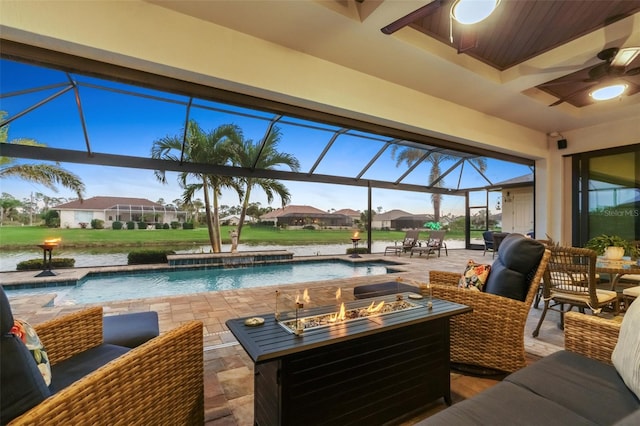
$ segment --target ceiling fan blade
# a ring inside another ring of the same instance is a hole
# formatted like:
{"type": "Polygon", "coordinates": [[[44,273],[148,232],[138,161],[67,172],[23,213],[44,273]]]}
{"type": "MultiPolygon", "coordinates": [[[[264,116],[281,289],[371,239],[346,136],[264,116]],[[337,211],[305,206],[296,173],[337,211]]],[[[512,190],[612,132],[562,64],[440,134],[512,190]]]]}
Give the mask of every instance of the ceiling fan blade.
{"type": "Polygon", "coordinates": [[[389,35],[408,25],[416,20],[420,18],[425,17],[435,12],[439,8],[441,7],[443,0],[433,0],[432,2],[427,4],[412,12],[402,17],[381,29],[384,34],[389,35]]]}
{"type": "Polygon", "coordinates": [[[636,68],[632,68],[626,71],[624,75],[627,76],[634,76],[640,74],[640,67],[634,67],[636,68]]]}
{"type": "Polygon", "coordinates": [[[585,82],[590,82],[592,81],[587,81],[583,79],[575,79],[573,80],[553,81],[540,84],[535,87],[539,88],[543,88],[548,87],[559,86],[563,85],[570,84],[585,82]]]}
{"type": "Polygon", "coordinates": [[[616,51],[610,62],[612,66],[616,67],[625,68],[631,64],[640,53],[640,47],[626,47],[628,48],[623,48],[616,51]]]}
{"type": "Polygon", "coordinates": [[[574,97],[590,89],[590,88],[593,84],[588,85],[590,86],[584,87],[567,95],[549,105],[549,107],[557,106],[558,105],[565,102],[574,97]]]}
{"type": "Polygon", "coordinates": [[[459,37],[457,49],[458,53],[459,54],[471,49],[476,48],[478,44],[478,40],[476,28],[471,27],[463,29],[459,33],[459,37]]]}

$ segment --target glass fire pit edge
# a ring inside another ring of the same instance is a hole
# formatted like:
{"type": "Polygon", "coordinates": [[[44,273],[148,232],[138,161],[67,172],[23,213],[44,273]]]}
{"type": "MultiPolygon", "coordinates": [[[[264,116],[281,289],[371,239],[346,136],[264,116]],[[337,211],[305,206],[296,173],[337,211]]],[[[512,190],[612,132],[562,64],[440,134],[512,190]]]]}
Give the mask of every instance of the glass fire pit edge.
{"type": "Polygon", "coordinates": [[[417,304],[402,298],[399,294],[398,299],[391,302],[373,302],[367,306],[347,308],[342,304],[339,311],[325,313],[301,317],[299,315],[299,311],[303,306],[296,306],[295,317],[288,319],[278,320],[278,324],[291,334],[301,335],[305,332],[333,326],[333,325],[385,315],[411,309],[424,308],[421,304],[417,304]]]}

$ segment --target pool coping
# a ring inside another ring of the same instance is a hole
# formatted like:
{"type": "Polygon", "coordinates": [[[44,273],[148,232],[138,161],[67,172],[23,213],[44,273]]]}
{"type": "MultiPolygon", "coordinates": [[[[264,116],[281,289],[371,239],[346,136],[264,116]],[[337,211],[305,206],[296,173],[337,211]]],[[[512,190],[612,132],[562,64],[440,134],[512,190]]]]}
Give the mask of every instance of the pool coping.
{"type": "MultiPolygon", "coordinates": [[[[264,251],[254,252],[222,253],[216,255],[220,258],[246,258],[256,255],[269,260],[259,260],[244,264],[231,262],[231,263],[179,264],[170,265],[169,263],[157,264],[100,266],[60,269],[55,269],[56,276],[39,277],[35,276],[40,271],[0,272],[0,284],[8,290],[16,290],[42,288],[50,288],[74,286],[93,276],[107,276],[121,274],[156,272],[164,272],[182,270],[203,270],[249,266],[259,266],[269,264],[294,263],[317,261],[337,260],[350,263],[366,263],[377,262],[387,264],[393,273],[408,272],[405,267],[409,264],[398,259],[393,260],[379,256],[374,255],[358,258],[354,258],[344,255],[331,255],[305,256],[286,258],[272,258],[264,251]]],[[[205,254],[209,259],[216,256],[213,254],[205,254]]],[[[199,253],[195,256],[202,257],[199,253]]],[[[190,255],[179,255],[183,257],[190,255]]]]}

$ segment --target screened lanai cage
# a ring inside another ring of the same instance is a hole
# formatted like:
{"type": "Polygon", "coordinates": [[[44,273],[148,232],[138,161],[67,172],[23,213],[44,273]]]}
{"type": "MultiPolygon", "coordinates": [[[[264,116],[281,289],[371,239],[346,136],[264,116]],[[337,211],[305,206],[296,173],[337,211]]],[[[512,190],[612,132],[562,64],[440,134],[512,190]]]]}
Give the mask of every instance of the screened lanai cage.
{"type": "MultiPolygon", "coordinates": [[[[366,213],[361,218],[373,230],[392,227],[423,226],[430,222],[448,226],[464,226],[467,246],[480,239],[481,230],[501,228],[505,219],[503,213],[525,189],[529,212],[526,227],[533,229],[533,161],[479,149],[432,137],[251,97],[86,60],[74,60],[62,56],[51,63],[34,62],[38,54],[8,55],[5,49],[0,67],[3,142],[0,146],[3,157],[11,158],[13,162],[56,161],[82,178],[90,196],[132,196],[164,201],[167,205],[178,205],[190,188],[194,197],[202,198],[194,187],[200,174],[247,179],[265,179],[283,185],[290,195],[287,204],[313,207],[329,214],[345,209],[366,213]],[[215,151],[222,129],[232,127],[246,154],[242,162],[235,162],[215,151]],[[207,150],[193,154],[195,129],[207,139],[207,150]],[[159,150],[163,142],[172,142],[171,149],[159,150]],[[26,139],[45,146],[23,143],[26,139]]],[[[263,206],[282,207],[280,197],[272,192],[272,200],[262,191],[254,188],[253,199],[263,206]]],[[[239,203],[239,194],[224,183],[220,190],[221,204],[234,205],[239,203]]],[[[18,198],[31,188],[16,179],[10,188],[18,198]]]]}

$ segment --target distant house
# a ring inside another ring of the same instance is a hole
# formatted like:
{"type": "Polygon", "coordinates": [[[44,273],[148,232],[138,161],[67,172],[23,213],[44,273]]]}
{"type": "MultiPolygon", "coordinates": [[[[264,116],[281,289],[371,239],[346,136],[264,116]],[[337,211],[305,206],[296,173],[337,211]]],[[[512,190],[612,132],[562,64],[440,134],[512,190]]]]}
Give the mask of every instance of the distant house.
{"type": "Polygon", "coordinates": [[[96,219],[103,220],[105,228],[110,228],[115,220],[125,223],[130,221],[151,224],[156,223],[185,222],[185,212],[179,211],[174,207],[164,206],[146,199],[138,198],[114,197],[99,196],[86,199],[82,202],[78,200],[58,205],[51,209],[59,212],[60,218],[60,227],[77,228],[88,227],[92,220],[96,219]]]}
{"type": "Polygon", "coordinates": [[[260,221],[273,221],[275,226],[302,227],[309,225],[317,227],[344,227],[351,226],[352,222],[351,218],[343,214],[329,213],[311,206],[301,205],[290,205],[283,208],[277,209],[265,214],[260,217],[260,221]]]}
{"type": "Polygon", "coordinates": [[[352,226],[354,222],[360,221],[361,216],[361,212],[356,210],[350,209],[342,209],[335,211],[331,214],[345,215],[351,219],[351,224],[352,226]]]}
{"type": "MultiPolygon", "coordinates": [[[[240,220],[240,216],[238,215],[230,215],[219,219],[220,223],[224,225],[238,226],[240,220]]],[[[245,223],[252,223],[257,221],[254,217],[250,216],[245,216],[244,224],[245,223]]]]}
{"type": "Polygon", "coordinates": [[[372,217],[372,225],[371,225],[373,229],[395,229],[392,222],[396,219],[405,216],[411,216],[411,213],[397,209],[393,209],[384,213],[376,214],[372,217]]]}
{"type": "Polygon", "coordinates": [[[414,229],[419,229],[423,228],[425,223],[434,220],[433,215],[425,214],[417,214],[413,215],[401,216],[391,220],[391,224],[390,228],[395,230],[414,229]]]}

